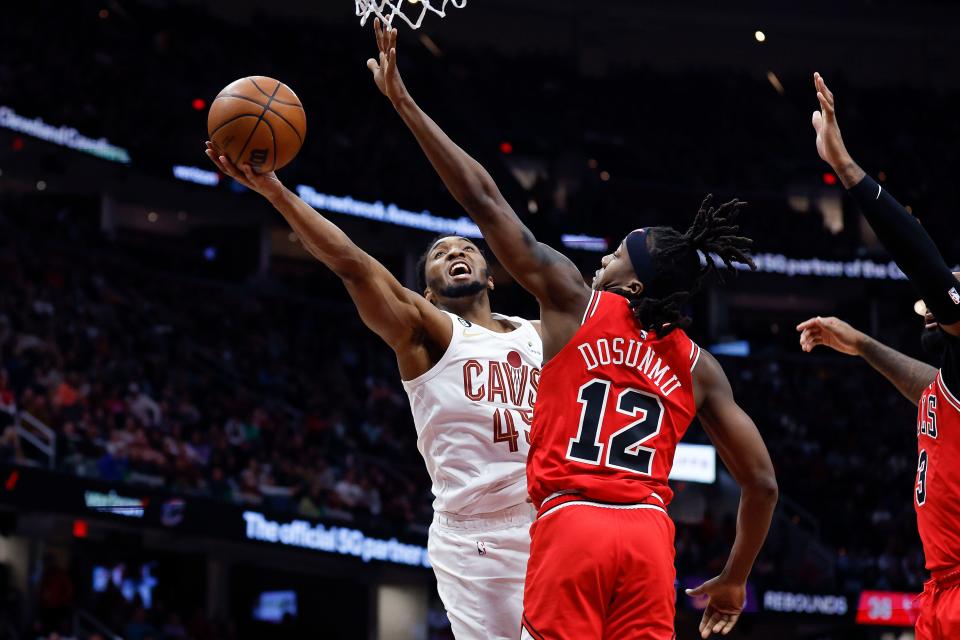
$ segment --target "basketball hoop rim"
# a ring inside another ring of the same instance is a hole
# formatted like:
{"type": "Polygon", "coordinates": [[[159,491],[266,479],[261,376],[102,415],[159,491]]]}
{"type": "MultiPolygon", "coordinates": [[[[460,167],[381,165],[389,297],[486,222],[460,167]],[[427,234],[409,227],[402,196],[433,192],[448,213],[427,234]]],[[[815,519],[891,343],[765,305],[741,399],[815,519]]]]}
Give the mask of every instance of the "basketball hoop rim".
{"type": "Polygon", "coordinates": [[[392,27],[395,19],[399,17],[403,21],[412,29],[416,30],[420,28],[429,12],[445,19],[448,7],[463,9],[466,5],[468,0],[355,0],[356,16],[360,18],[360,25],[364,27],[371,16],[377,16],[387,28],[392,27]],[[421,5],[419,14],[413,19],[402,10],[405,5],[416,4],[421,5]]]}

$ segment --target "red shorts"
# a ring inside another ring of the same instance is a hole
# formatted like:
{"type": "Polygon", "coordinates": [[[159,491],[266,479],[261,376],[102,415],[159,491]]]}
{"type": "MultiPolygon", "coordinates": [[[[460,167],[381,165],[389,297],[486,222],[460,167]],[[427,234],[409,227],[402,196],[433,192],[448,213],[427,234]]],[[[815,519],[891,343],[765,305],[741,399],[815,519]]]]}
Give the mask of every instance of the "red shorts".
{"type": "Polygon", "coordinates": [[[674,525],[659,502],[630,505],[610,505],[590,502],[576,496],[565,496],[545,503],[531,529],[531,553],[528,563],[524,595],[523,638],[538,640],[673,640],[674,636],[675,601],[674,525]]]}
{"type": "Polygon", "coordinates": [[[932,579],[925,583],[921,600],[920,613],[916,623],[915,632],[916,640],[954,640],[960,637],[960,568],[943,572],[934,572],[932,579]]]}

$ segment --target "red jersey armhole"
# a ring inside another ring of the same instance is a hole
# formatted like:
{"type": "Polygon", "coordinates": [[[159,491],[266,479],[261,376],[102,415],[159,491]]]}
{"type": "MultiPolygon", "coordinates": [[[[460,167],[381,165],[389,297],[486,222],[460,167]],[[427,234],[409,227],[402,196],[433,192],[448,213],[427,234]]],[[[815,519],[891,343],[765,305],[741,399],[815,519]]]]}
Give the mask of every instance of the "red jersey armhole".
{"type": "Polygon", "coordinates": [[[600,303],[603,293],[600,291],[594,291],[585,310],[584,315],[581,322],[581,326],[585,325],[596,313],[600,303]]]}

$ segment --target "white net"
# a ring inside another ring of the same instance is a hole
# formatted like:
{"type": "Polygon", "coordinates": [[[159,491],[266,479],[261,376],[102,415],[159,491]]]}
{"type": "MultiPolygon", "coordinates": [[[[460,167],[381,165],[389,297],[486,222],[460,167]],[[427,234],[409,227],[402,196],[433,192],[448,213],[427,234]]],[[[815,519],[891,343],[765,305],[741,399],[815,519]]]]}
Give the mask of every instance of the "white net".
{"type": "Polygon", "coordinates": [[[365,25],[371,15],[379,17],[385,26],[391,26],[395,18],[400,18],[414,29],[418,29],[429,12],[445,18],[448,5],[457,8],[463,8],[468,0],[355,0],[356,10],[356,15],[361,18],[361,26],[365,25]]]}

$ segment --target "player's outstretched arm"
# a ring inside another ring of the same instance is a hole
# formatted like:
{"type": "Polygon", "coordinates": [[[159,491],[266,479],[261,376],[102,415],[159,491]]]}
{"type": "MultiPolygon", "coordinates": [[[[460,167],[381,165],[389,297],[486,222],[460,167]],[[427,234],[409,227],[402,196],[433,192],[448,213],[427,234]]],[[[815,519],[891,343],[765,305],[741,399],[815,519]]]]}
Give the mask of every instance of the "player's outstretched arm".
{"type": "Polygon", "coordinates": [[[379,47],[379,61],[371,58],[367,63],[378,87],[390,100],[417,140],[449,191],[478,225],[497,258],[518,282],[538,299],[544,308],[573,313],[580,318],[591,294],[578,269],[567,257],[545,244],[538,242],[507,202],[490,175],[478,162],[453,142],[437,124],[419,108],[406,89],[397,68],[397,33],[395,29],[384,30],[377,20],[374,27],[379,47]]]}
{"type": "Polygon", "coordinates": [[[944,330],[951,335],[960,336],[960,285],[948,267],[932,239],[917,220],[875,181],[866,174],[853,159],[845,147],[837,121],[834,95],[828,88],[822,76],[817,72],[814,80],[821,109],[813,114],[812,123],[816,133],[816,145],[820,157],[831,165],[850,194],[860,207],[865,217],[899,266],[904,272],[944,330]]]}
{"type": "Polygon", "coordinates": [[[737,404],[726,376],[716,359],[703,350],[698,365],[694,371],[697,414],[725,465],[741,488],[741,494],[735,541],[726,565],[720,575],[687,592],[691,596],[708,595],[709,600],[700,625],[701,636],[706,639],[713,633],[727,634],[737,622],[745,601],[747,579],[767,535],[778,496],[778,488],[773,465],[765,445],[754,422],[737,404]]]}
{"type": "Polygon", "coordinates": [[[820,344],[845,354],[861,357],[886,378],[913,404],[917,405],[924,391],[936,378],[937,369],[923,362],[905,355],[887,346],[835,317],[814,317],[798,325],[797,329],[800,334],[800,346],[807,353],[820,344]]]}
{"type": "Polygon", "coordinates": [[[402,377],[410,380],[427,371],[431,365],[426,353],[427,341],[444,347],[449,344],[453,329],[448,318],[420,295],[404,287],[383,265],[357,246],[344,232],[283,185],[274,173],[255,174],[248,164],[239,169],[224,156],[218,154],[208,141],[207,154],[220,170],[248,188],[261,194],[283,215],[310,253],[340,277],[356,305],[364,323],[388,343],[397,354],[402,377]]]}

